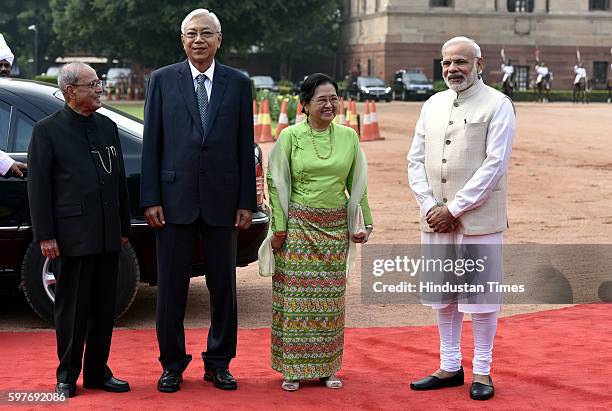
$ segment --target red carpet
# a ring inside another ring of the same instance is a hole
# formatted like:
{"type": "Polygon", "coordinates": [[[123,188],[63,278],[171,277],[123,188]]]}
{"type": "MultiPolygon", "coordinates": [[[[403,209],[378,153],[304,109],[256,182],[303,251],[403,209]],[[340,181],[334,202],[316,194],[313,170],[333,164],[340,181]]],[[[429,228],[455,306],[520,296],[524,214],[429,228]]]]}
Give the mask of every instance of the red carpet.
{"type": "MultiPolygon", "coordinates": [[[[110,364],[117,376],[129,380],[133,391],[126,394],[113,394],[97,391],[78,389],[76,398],[70,399],[70,408],[143,409],[461,409],[471,408],[522,409],[612,409],[612,305],[592,304],[501,319],[496,340],[492,373],[497,393],[492,400],[483,403],[469,400],[469,387],[473,344],[470,322],[464,325],[463,350],[467,381],[465,386],[430,392],[414,392],[409,389],[409,381],[427,374],[438,366],[437,332],[435,327],[418,327],[351,329],[346,331],[344,365],[339,375],[346,386],[340,390],[329,390],[314,382],[303,384],[298,392],[286,393],[280,389],[281,376],[269,368],[270,329],[239,330],[238,356],[232,363],[231,369],[239,384],[239,391],[224,392],[201,380],[203,366],[199,357],[206,334],[206,329],[187,330],[188,350],[195,358],[186,372],[182,390],[175,394],[161,394],[156,391],[155,386],[160,370],[156,359],[158,354],[154,330],[115,331],[110,364]]],[[[53,388],[56,362],[54,334],[50,332],[6,333],[0,333],[0,353],[3,369],[0,379],[0,391],[29,390],[49,391],[53,388]]]]}

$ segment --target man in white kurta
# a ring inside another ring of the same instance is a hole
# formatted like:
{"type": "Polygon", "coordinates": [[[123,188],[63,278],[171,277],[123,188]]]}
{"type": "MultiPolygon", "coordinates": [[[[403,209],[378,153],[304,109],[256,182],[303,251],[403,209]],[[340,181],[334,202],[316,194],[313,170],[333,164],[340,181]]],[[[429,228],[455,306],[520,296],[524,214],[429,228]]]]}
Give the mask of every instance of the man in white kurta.
{"type": "MultiPolygon", "coordinates": [[[[409,183],[420,208],[421,241],[424,245],[443,244],[459,245],[480,244],[490,248],[488,267],[500,280],[503,275],[501,248],[503,231],[508,227],[506,212],[507,167],[515,131],[515,116],[512,101],[503,94],[484,84],[479,77],[483,64],[479,46],[472,40],[461,36],[448,41],[442,48],[443,77],[449,89],[432,96],[423,106],[408,157],[409,183]]],[[[463,312],[472,313],[475,345],[473,365],[473,382],[470,388],[471,399],[485,400],[493,397],[493,385],[490,375],[490,365],[500,303],[471,304],[459,301],[455,303],[431,305],[437,312],[440,340],[440,368],[430,376],[410,384],[412,389],[425,390],[464,385],[460,343],[463,312]]]]}

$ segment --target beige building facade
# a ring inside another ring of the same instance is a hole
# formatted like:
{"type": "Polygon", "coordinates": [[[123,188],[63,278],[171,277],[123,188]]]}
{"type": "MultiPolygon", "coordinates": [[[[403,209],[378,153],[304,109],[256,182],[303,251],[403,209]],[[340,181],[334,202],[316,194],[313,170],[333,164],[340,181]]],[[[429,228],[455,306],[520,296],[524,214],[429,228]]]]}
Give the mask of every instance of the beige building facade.
{"type": "Polygon", "coordinates": [[[501,50],[504,49],[506,57],[513,61],[518,88],[524,89],[534,82],[536,53],[553,73],[553,87],[559,89],[571,89],[574,77],[573,68],[579,55],[595,88],[604,88],[611,75],[610,68],[612,61],[612,15],[611,0],[344,0],[343,11],[341,61],[343,73],[380,76],[387,81],[393,80],[395,71],[401,69],[422,69],[429,78],[441,80],[440,57],[440,46],[451,37],[464,35],[475,39],[481,47],[485,63],[484,78],[488,84],[501,82],[501,50]]]}

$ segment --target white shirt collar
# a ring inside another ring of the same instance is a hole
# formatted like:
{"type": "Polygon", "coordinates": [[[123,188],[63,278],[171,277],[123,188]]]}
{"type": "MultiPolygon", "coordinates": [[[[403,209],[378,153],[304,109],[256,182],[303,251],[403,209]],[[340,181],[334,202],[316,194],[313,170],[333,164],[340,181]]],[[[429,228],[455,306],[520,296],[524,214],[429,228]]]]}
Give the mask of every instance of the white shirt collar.
{"type": "Polygon", "coordinates": [[[192,79],[195,80],[198,75],[201,74],[205,74],[208,80],[213,81],[214,72],[215,68],[215,61],[214,58],[211,64],[207,70],[203,73],[202,73],[192,64],[190,60],[188,60],[192,76],[192,79]]]}

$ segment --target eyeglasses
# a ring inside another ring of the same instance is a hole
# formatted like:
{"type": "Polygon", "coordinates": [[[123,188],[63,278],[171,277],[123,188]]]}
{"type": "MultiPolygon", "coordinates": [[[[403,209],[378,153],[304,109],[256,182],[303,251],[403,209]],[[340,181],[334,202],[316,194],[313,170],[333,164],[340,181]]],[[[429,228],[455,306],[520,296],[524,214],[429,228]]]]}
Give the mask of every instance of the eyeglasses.
{"type": "Polygon", "coordinates": [[[77,84],[73,83],[70,85],[75,86],[86,86],[91,89],[95,89],[101,87],[103,87],[103,83],[102,80],[101,80],[97,79],[99,80],[94,80],[88,83],[81,84],[77,84]]]}
{"type": "Polygon", "coordinates": [[[194,40],[199,36],[203,38],[208,39],[212,38],[217,34],[221,32],[219,31],[207,31],[199,32],[193,31],[189,31],[183,34],[185,37],[191,40],[194,40]]]}
{"type": "Polygon", "coordinates": [[[332,105],[340,104],[339,103],[339,99],[337,98],[339,97],[333,96],[329,98],[321,97],[314,100],[314,103],[318,105],[325,105],[328,103],[332,105]]]}
{"type": "MultiPolygon", "coordinates": [[[[453,64],[458,67],[465,67],[471,64],[471,62],[467,60],[463,59],[458,59],[454,60],[442,60],[440,64],[444,68],[448,68],[453,64]]],[[[473,58],[478,60],[478,57],[473,58]]]]}

